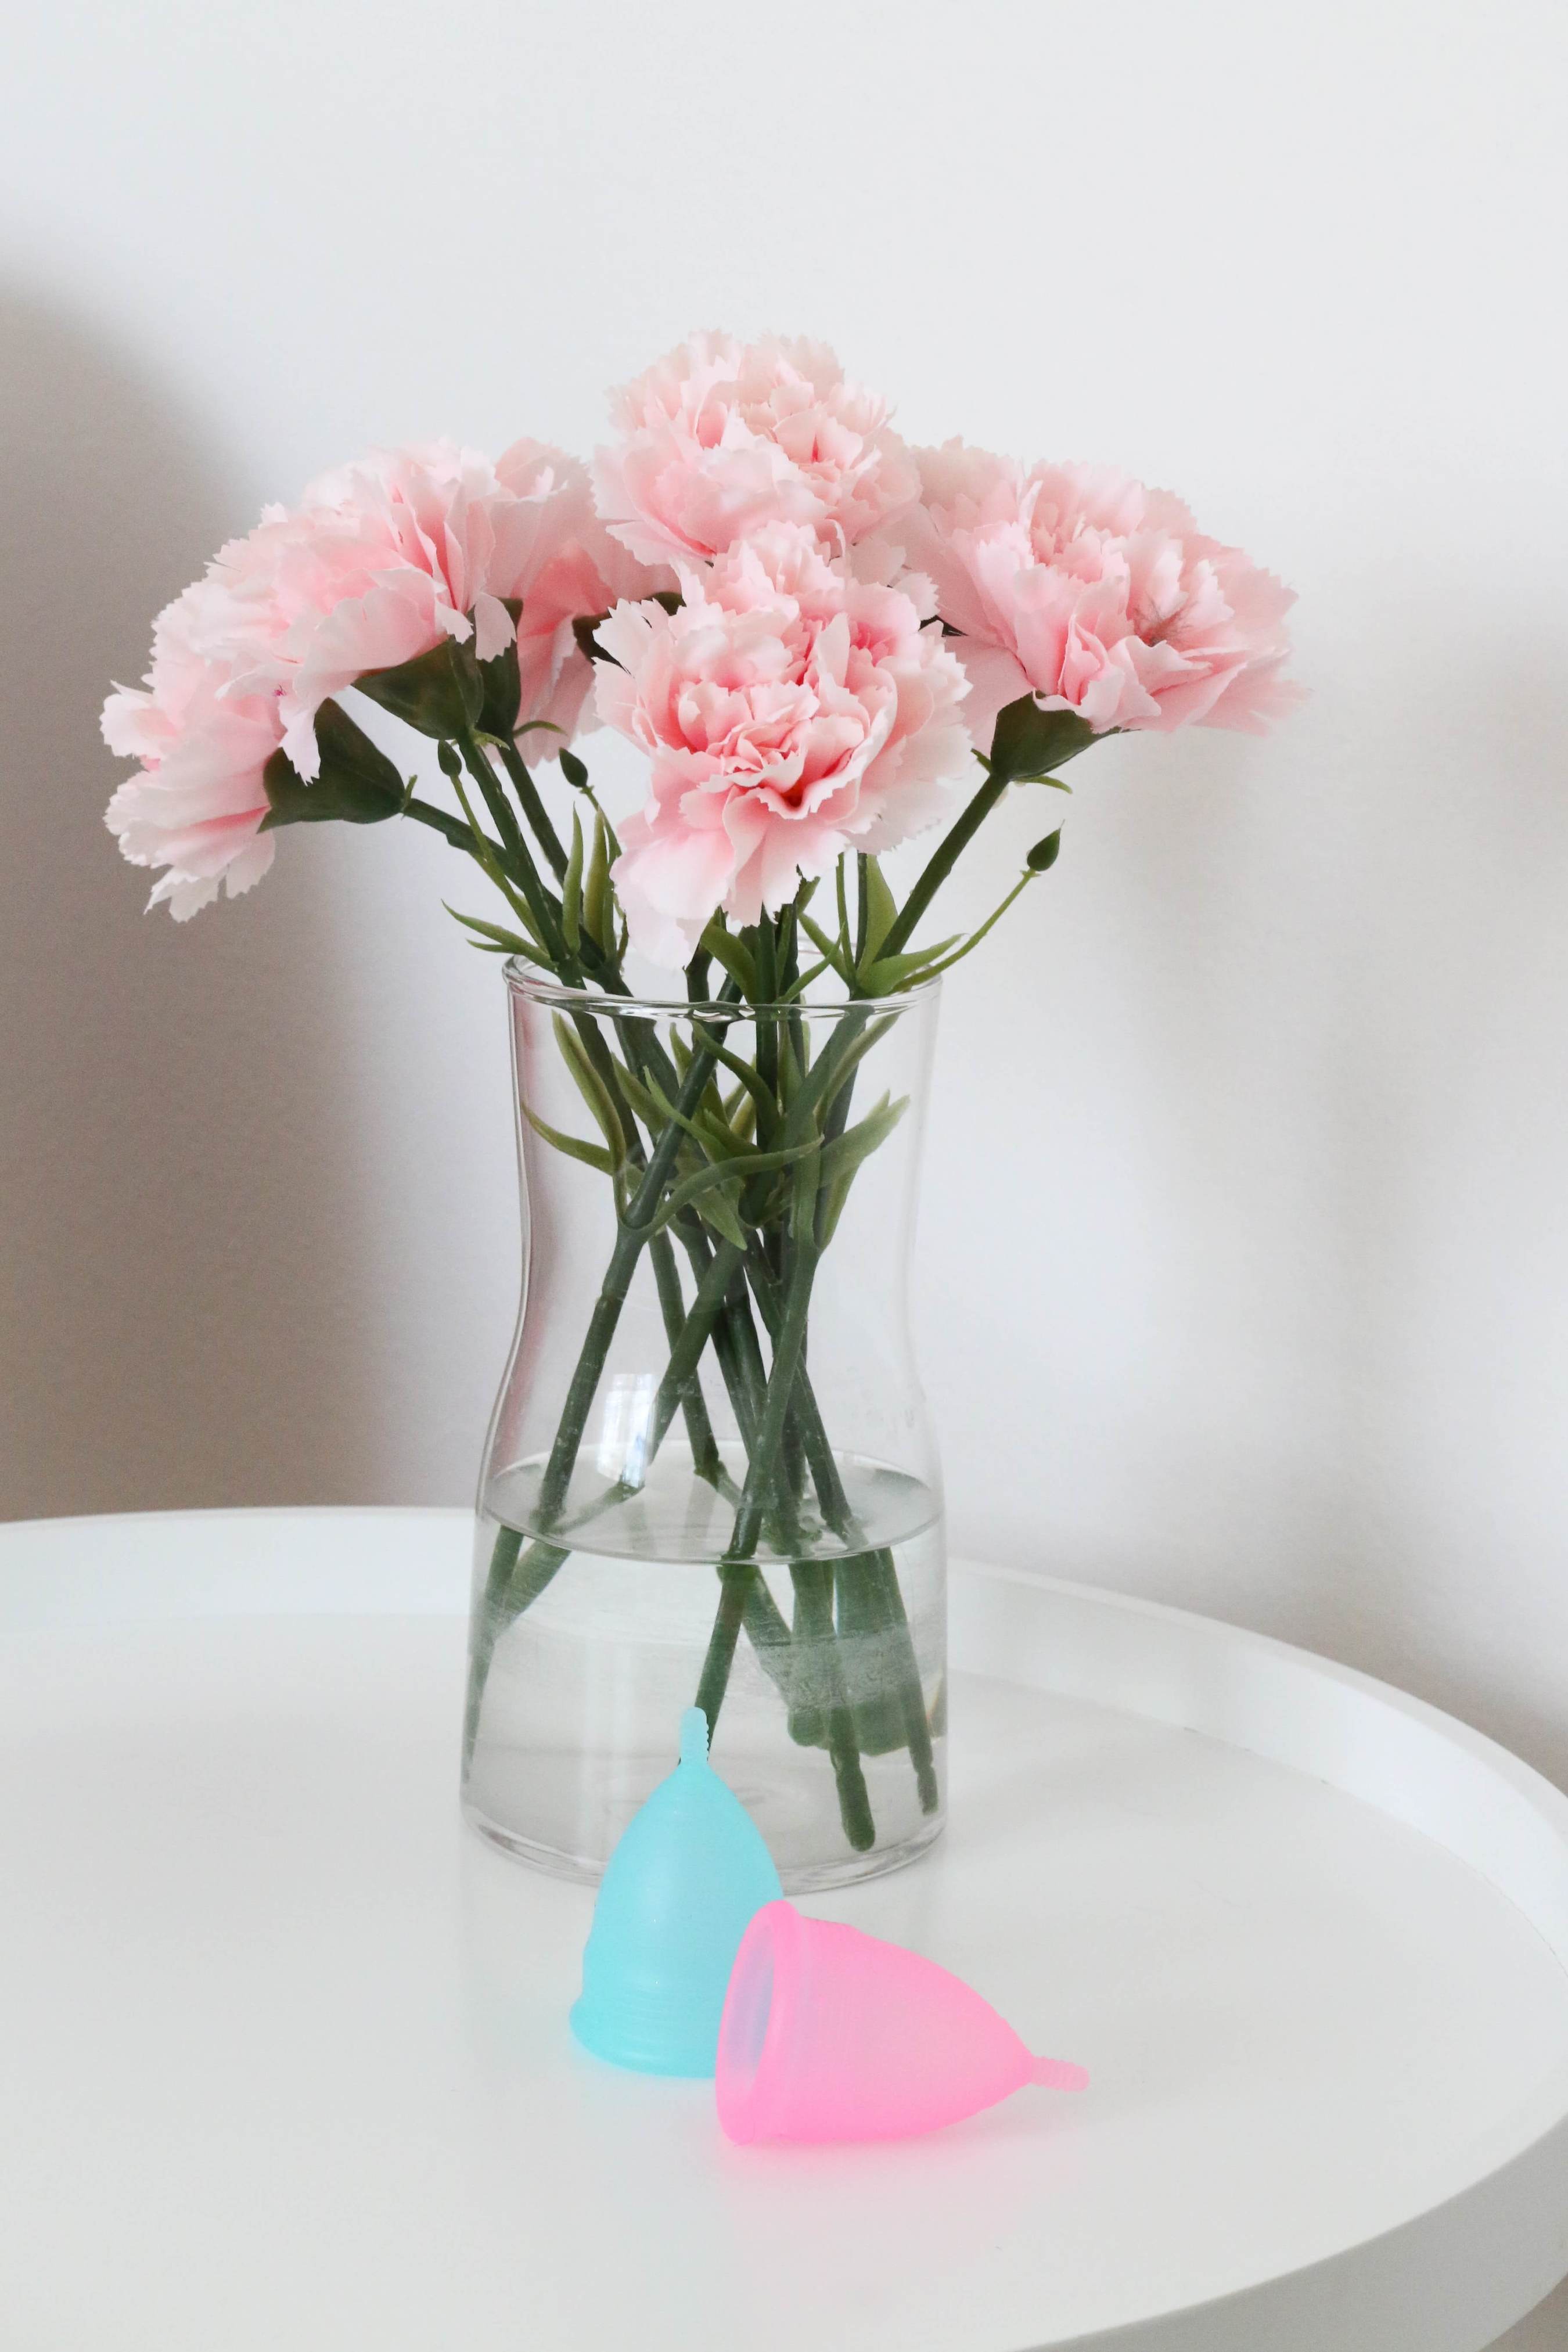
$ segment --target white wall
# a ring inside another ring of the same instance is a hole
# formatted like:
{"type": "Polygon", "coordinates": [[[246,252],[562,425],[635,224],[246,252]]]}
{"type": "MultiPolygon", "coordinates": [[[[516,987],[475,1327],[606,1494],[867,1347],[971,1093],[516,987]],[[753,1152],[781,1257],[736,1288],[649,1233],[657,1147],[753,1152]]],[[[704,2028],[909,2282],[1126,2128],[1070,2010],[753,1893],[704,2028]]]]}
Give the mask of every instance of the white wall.
{"type": "MultiPolygon", "coordinates": [[[[11,22],[0,305],[5,350],[4,1016],[3,1509],[18,1514],[232,1500],[465,1498],[511,1314],[515,1245],[503,1037],[494,967],[463,950],[437,905],[444,853],[411,828],[288,838],[265,886],[182,931],[149,919],[99,819],[114,772],[94,734],[104,680],[141,671],[150,615],[260,503],[369,442],[447,431],[493,448],[522,431],[591,447],[605,389],[700,323],[816,332],[898,400],[908,434],[1125,462],[1295,583],[1309,713],[1267,744],[1208,734],[1107,746],[1081,766],[1061,866],[950,990],[920,1275],[924,1347],[961,1546],[1224,1612],[1387,1673],[1482,1723],[1568,1780],[1568,780],[1565,776],[1562,10],[1551,5],[1046,5],[664,0],[659,6],[332,0],[59,5],[11,22]]],[[[960,893],[978,913],[1043,826],[1037,800],[994,825],[960,893]]],[[[1529,2339],[1568,2344],[1567,2305],[1529,2339]]]]}

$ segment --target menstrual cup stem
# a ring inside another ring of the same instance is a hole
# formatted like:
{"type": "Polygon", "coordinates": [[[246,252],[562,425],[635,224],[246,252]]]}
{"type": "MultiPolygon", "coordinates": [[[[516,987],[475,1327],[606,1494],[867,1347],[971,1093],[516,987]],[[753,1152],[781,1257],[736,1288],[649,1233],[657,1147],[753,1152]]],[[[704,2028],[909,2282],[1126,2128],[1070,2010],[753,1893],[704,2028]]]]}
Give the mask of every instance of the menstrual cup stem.
{"type": "Polygon", "coordinates": [[[709,1755],[709,1729],[706,1717],[700,1707],[694,1706],[684,1711],[680,1721],[679,1762],[684,1766],[707,1766],[709,1755]]]}
{"type": "Polygon", "coordinates": [[[1088,2087],[1089,2078],[1086,2069],[1070,2062],[1037,2056],[1033,2058],[1028,2080],[1035,2084],[1067,2092],[1079,2092],[1088,2087]]]}

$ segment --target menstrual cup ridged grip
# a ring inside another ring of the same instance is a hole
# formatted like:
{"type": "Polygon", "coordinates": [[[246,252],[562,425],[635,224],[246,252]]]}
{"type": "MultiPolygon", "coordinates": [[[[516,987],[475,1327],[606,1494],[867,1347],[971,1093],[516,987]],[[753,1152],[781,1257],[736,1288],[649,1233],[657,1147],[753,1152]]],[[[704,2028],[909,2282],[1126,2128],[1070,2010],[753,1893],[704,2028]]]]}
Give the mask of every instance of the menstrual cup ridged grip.
{"type": "Polygon", "coordinates": [[[727,1983],[743,1933],[758,1908],[781,1897],[781,1884],[766,1845],[744,1808],[707,1762],[707,1725],[700,1709],[691,1708],[681,1718],[680,1763],[647,1801],[621,1837],[605,1873],[584,1958],[583,1991],[570,2016],[576,2038],[594,2053],[621,2066],[660,2075],[711,2076],[727,1983]]]}
{"type": "Polygon", "coordinates": [[[806,1918],[782,1899],[759,1911],[748,1927],[736,1959],[720,2032],[716,2095],[721,2125],[731,2139],[850,2140],[915,2136],[979,2111],[1033,2082],[1069,2090],[1087,2086],[1086,2073],[1066,2062],[1037,2059],[994,2009],[963,1981],[927,1958],[847,1926],[806,1918]]]}

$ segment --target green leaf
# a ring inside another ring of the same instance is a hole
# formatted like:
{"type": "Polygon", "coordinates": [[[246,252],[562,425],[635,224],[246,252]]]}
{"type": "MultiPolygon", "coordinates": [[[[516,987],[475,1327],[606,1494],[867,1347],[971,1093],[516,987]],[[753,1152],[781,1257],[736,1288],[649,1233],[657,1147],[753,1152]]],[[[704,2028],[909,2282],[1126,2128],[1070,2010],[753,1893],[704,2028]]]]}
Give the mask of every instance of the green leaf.
{"type": "Polygon", "coordinates": [[[656,1115],[658,1127],[673,1122],[700,1145],[707,1155],[728,1159],[747,1149],[743,1142],[738,1143],[723,1114],[723,1107],[715,1087],[710,1086],[695,1117],[688,1117],[668,1099],[652,1078],[645,1085],[633,1080],[634,1097],[648,1107],[643,1116],[656,1115]]]}
{"type": "Polygon", "coordinates": [[[457,737],[478,721],[484,703],[484,688],[470,641],[463,646],[445,637],[437,646],[403,664],[363,673],[354,682],[358,690],[421,733],[442,740],[457,737]]]}
{"type": "Polygon", "coordinates": [[[824,1184],[821,1194],[818,1248],[826,1250],[833,1239],[850,1190],[854,1171],[849,1172],[824,1184]]]}
{"type": "Polygon", "coordinates": [[[850,988],[858,986],[857,976],[847,954],[803,911],[800,919],[801,925],[826,962],[833,968],[850,988]]]}
{"type": "Polygon", "coordinates": [[[606,1150],[557,1130],[542,1120],[524,1103],[524,1115],[532,1129],[554,1149],[597,1170],[606,1175],[614,1175],[616,1164],[606,1150]]]}
{"type": "Polygon", "coordinates": [[[752,1147],[748,1139],[737,1137],[723,1113],[721,1105],[718,1109],[703,1108],[699,1112],[695,1122],[699,1135],[714,1160],[732,1160],[748,1152],[752,1147]]]}
{"type": "Polygon", "coordinates": [[[716,919],[709,923],[700,937],[700,945],[725,971],[747,997],[755,998],[757,982],[754,963],[742,944],[716,919]]]}
{"type": "Polygon", "coordinates": [[[825,1144],[821,1157],[824,1175],[836,1177],[853,1172],[870,1153],[878,1149],[901,1120],[910,1102],[907,1096],[894,1101],[885,1093],[872,1110],[842,1135],[825,1144]]]}
{"type": "Polygon", "coordinates": [[[757,1112],[756,1102],[743,1087],[737,1087],[724,1102],[723,1114],[727,1125],[742,1148],[748,1148],[755,1139],[757,1112]]]}
{"type": "Polygon", "coordinates": [[[1041,710],[1032,695],[1026,695],[1004,707],[997,718],[988,762],[994,776],[1010,781],[1054,781],[1049,772],[1100,739],[1075,710],[1041,710]]]}
{"type": "Polygon", "coordinates": [[[482,944],[495,951],[516,954],[546,969],[551,968],[535,946],[517,933],[484,919],[465,914],[443,901],[444,908],[458,922],[480,936],[473,944],[482,944]]]}
{"type": "Polygon", "coordinates": [[[1053,866],[1058,854],[1059,830],[1040,843],[1029,853],[1023,874],[1007,895],[978,928],[952,952],[930,966],[922,977],[932,978],[944,973],[967,956],[981,943],[1032,881],[1053,866]]]}
{"type": "Polygon", "coordinates": [[[909,1107],[907,1096],[893,1104],[887,1094],[864,1119],[826,1146],[822,1156],[822,1178],[824,1202],[819,1245],[824,1248],[832,1241],[854,1178],[862,1161],[886,1139],[909,1107]]]}
{"type": "MultiPolygon", "coordinates": [[[[450,765],[447,756],[453,747],[444,742],[437,747],[444,772],[449,777],[474,845],[471,853],[489,879],[500,892],[528,932],[543,947],[543,940],[531,910],[501,867],[467,796],[454,752],[450,765]]],[[[555,968],[552,961],[548,968],[555,968]]]]}
{"type": "Polygon", "coordinates": [[[572,812],[573,831],[571,849],[563,885],[562,930],[568,946],[574,953],[579,944],[583,898],[583,877],[584,845],[582,824],[577,807],[574,805],[572,812]]]}
{"type": "Polygon", "coordinates": [[[868,923],[865,953],[861,960],[863,967],[875,962],[878,951],[898,915],[897,904],[875,856],[868,856],[863,866],[868,898],[868,923]]]}
{"type": "MultiPolygon", "coordinates": [[[[515,635],[500,656],[477,666],[481,688],[481,701],[477,724],[481,732],[507,740],[512,737],[519,715],[521,690],[518,648],[515,635]]],[[[518,597],[502,600],[515,625],[521,617],[523,604],[518,597]]]]}
{"type": "Polygon", "coordinates": [[[699,1216],[723,1238],[742,1250],[746,1245],[747,1234],[735,1206],[723,1192],[710,1192],[694,1203],[699,1216]]]}
{"type": "Polygon", "coordinates": [[[626,1099],[648,1129],[650,1137],[656,1139],[668,1122],[668,1108],[661,1097],[658,1097],[625,1065],[618,1061],[615,1064],[617,1082],[626,1099]]]}
{"type": "Polygon", "coordinates": [[[652,1232],[662,1230],[681,1210],[718,1188],[734,1186],[737,1197],[741,1189],[757,1176],[776,1171],[819,1151],[819,1143],[815,1137],[806,1142],[770,1151],[751,1152],[721,1162],[711,1162],[672,1186],[653,1223],[652,1232]]]}
{"type": "Polygon", "coordinates": [[[699,1033],[718,1064],[736,1077],[751,1097],[756,1110],[762,1139],[765,1145],[770,1142],[779,1122],[778,1105],[754,1068],[715,1037],[704,1025],[699,1033]]]}
{"type": "Polygon", "coordinates": [[[608,828],[602,814],[595,812],[594,840],[584,893],[584,916],[588,934],[606,954],[614,949],[614,928],[612,895],[609,875],[610,852],[608,828]]]}
{"type": "Polygon", "coordinates": [[[798,1243],[809,1242],[814,1237],[816,1202],[820,1179],[822,1152],[816,1151],[795,1168],[791,1181],[790,1223],[791,1236],[798,1243]]]}
{"type": "Polygon", "coordinates": [[[863,969],[860,977],[863,985],[868,993],[879,995],[892,994],[923,978],[927,965],[932,965],[954,946],[960,935],[955,934],[944,940],[917,950],[911,950],[884,958],[863,969]]]}
{"type": "Polygon", "coordinates": [[[822,1102],[834,1100],[852,1072],[900,1016],[891,1013],[873,1023],[837,1052],[829,1047],[819,1055],[792,1105],[785,1133],[797,1139],[822,1102]]]}
{"type": "Polygon", "coordinates": [[[320,775],[313,781],[303,780],[280,749],[270,755],[262,774],[269,809],[259,829],[270,830],[299,822],[342,821],[356,824],[378,823],[402,814],[407,789],[393,763],[337,703],[328,699],[316,713],[316,735],[321,756],[320,775]]]}
{"type": "Polygon", "coordinates": [[[786,1115],[790,1105],[797,1093],[804,1075],[798,1061],[789,1029],[785,1027],[782,1030],[779,1041],[778,1073],[778,1098],[781,1108],[786,1115]]]}
{"type": "Polygon", "coordinates": [[[813,982],[830,968],[825,961],[819,961],[805,971],[791,986],[784,991],[780,1001],[786,1003],[796,1002],[803,997],[813,982]]]}
{"type": "Polygon", "coordinates": [[[586,1106],[603,1135],[617,1169],[626,1155],[627,1140],[617,1109],[599,1072],[595,1069],[579,1035],[560,1013],[552,1015],[552,1027],[560,1052],[586,1106]]]}

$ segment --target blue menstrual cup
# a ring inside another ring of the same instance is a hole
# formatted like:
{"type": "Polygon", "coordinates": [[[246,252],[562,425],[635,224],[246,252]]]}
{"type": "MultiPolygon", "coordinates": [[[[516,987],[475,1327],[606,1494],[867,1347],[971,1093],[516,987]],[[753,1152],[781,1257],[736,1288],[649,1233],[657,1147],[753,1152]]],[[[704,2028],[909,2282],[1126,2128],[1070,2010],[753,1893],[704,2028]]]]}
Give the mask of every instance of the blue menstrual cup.
{"type": "Polygon", "coordinates": [[[744,1808],[708,1763],[706,1716],[694,1706],[681,1716],[680,1762],[636,1813],[609,1860],[600,1888],[584,1959],[583,1992],[570,2013],[576,2039],[595,2055],[626,2068],[668,2076],[711,2077],[715,2071],[719,2029],[731,1971],[743,1934],[757,1910],[782,1896],[780,1878],[763,1838],[744,1808]]]}

